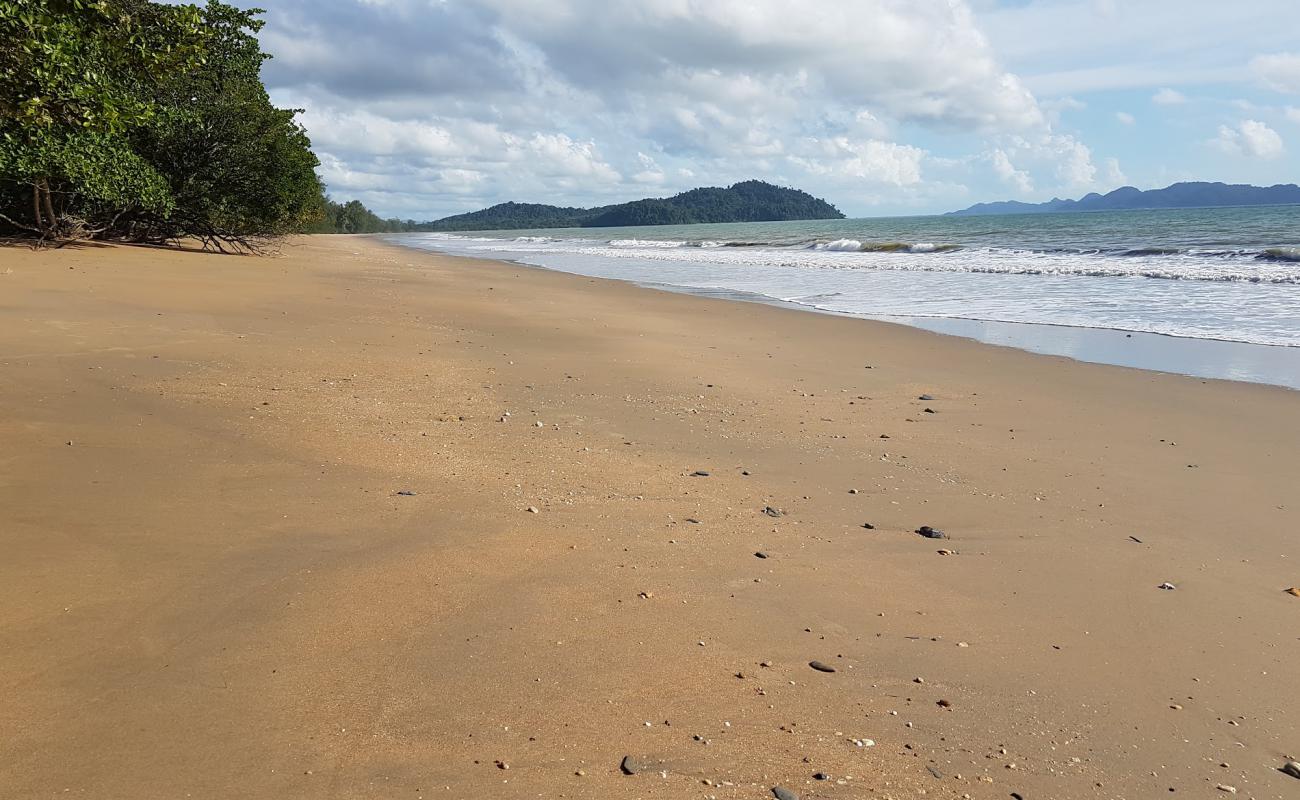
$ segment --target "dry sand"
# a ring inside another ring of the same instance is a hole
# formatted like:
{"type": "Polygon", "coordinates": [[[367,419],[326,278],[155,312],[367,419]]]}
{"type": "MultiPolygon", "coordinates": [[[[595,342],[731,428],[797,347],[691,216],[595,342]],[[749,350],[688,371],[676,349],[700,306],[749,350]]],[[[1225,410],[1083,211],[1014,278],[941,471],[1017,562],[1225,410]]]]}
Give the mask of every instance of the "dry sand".
{"type": "Polygon", "coordinates": [[[884,324],[670,294],[504,264],[432,256],[351,237],[311,237],[269,260],[107,246],[42,253],[0,248],[0,798],[766,798],[780,784],[807,798],[1142,798],[1183,797],[1300,798],[1300,781],[1276,770],[1300,751],[1300,599],[1283,591],[1300,583],[1300,392],[1072,363],[884,324]],[[617,766],[630,753],[646,768],[628,777],[617,766]],[[947,530],[948,541],[913,534],[920,524],[947,530]]]}

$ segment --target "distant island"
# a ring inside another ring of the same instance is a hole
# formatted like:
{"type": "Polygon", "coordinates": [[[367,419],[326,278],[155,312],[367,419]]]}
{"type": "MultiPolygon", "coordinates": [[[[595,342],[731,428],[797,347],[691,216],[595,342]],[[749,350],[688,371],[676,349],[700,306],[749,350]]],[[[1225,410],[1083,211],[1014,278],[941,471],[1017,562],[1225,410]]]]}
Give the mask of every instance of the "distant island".
{"type": "Polygon", "coordinates": [[[418,230],[441,231],[500,230],[548,228],[605,227],[828,219],[841,219],[845,217],[836,207],[803,191],[777,186],[759,180],[747,180],[726,188],[708,187],[693,189],[668,198],[651,198],[595,208],[579,208],[508,202],[477,211],[448,217],[415,226],[418,230]]]}
{"type": "Polygon", "coordinates": [[[1300,204],[1300,186],[1293,184],[1279,184],[1268,187],[1214,182],[1179,182],[1162,189],[1144,191],[1128,185],[1105,194],[1091,193],[1077,200],[1053,199],[1043,203],[1027,203],[1016,201],[981,203],[947,214],[959,216],[1077,212],[1123,210],[1300,204]]]}

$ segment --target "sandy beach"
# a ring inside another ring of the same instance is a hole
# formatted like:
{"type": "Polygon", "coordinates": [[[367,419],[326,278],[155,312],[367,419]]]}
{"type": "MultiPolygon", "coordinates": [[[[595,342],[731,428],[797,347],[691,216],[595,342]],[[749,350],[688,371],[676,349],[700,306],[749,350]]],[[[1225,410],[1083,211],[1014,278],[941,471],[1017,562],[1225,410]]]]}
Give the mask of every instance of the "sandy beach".
{"type": "Polygon", "coordinates": [[[520,266],[424,254],[360,237],[296,238],[274,259],[97,245],[43,252],[0,247],[0,798],[770,798],[778,785],[804,798],[1297,798],[1300,782],[1278,768],[1300,754],[1300,598],[1285,591],[1300,584],[1300,392],[1081,363],[881,323],[674,294],[520,266]]]}

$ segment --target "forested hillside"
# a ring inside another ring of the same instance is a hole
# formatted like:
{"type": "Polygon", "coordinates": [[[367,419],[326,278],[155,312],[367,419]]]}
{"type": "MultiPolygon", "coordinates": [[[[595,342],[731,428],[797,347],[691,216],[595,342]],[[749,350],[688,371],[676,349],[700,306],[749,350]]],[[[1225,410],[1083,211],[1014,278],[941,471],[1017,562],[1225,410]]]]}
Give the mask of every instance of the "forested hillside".
{"type": "Polygon", "coordinates": [[[419,225],[420,230],[459,231],[474,230],[628,226],[843,218],[843,214],[833,206],[800,190],[775,186],[758,180],[749,180],[724,188],[711,187],[694,189],[668,198],[645,199],[622,204],[588,209],[508,202],[475,212],[458,215],[419,225]]]}

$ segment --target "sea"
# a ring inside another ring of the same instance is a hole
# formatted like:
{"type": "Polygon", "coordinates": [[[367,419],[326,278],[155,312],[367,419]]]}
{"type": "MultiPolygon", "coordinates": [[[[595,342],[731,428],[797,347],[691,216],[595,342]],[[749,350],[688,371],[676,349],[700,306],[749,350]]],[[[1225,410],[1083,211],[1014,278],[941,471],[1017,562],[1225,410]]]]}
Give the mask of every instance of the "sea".
{"type": "Polygon", "coordinates": [[[1300,388],[1300,205],[993,216],[932,216],[670,226],[405,234],[387,237],[397,244],[459,255],[503,260],[576,274],[627,281],[653,288],[895,322],[996,344],[1100,363],[1300,388]]]}

